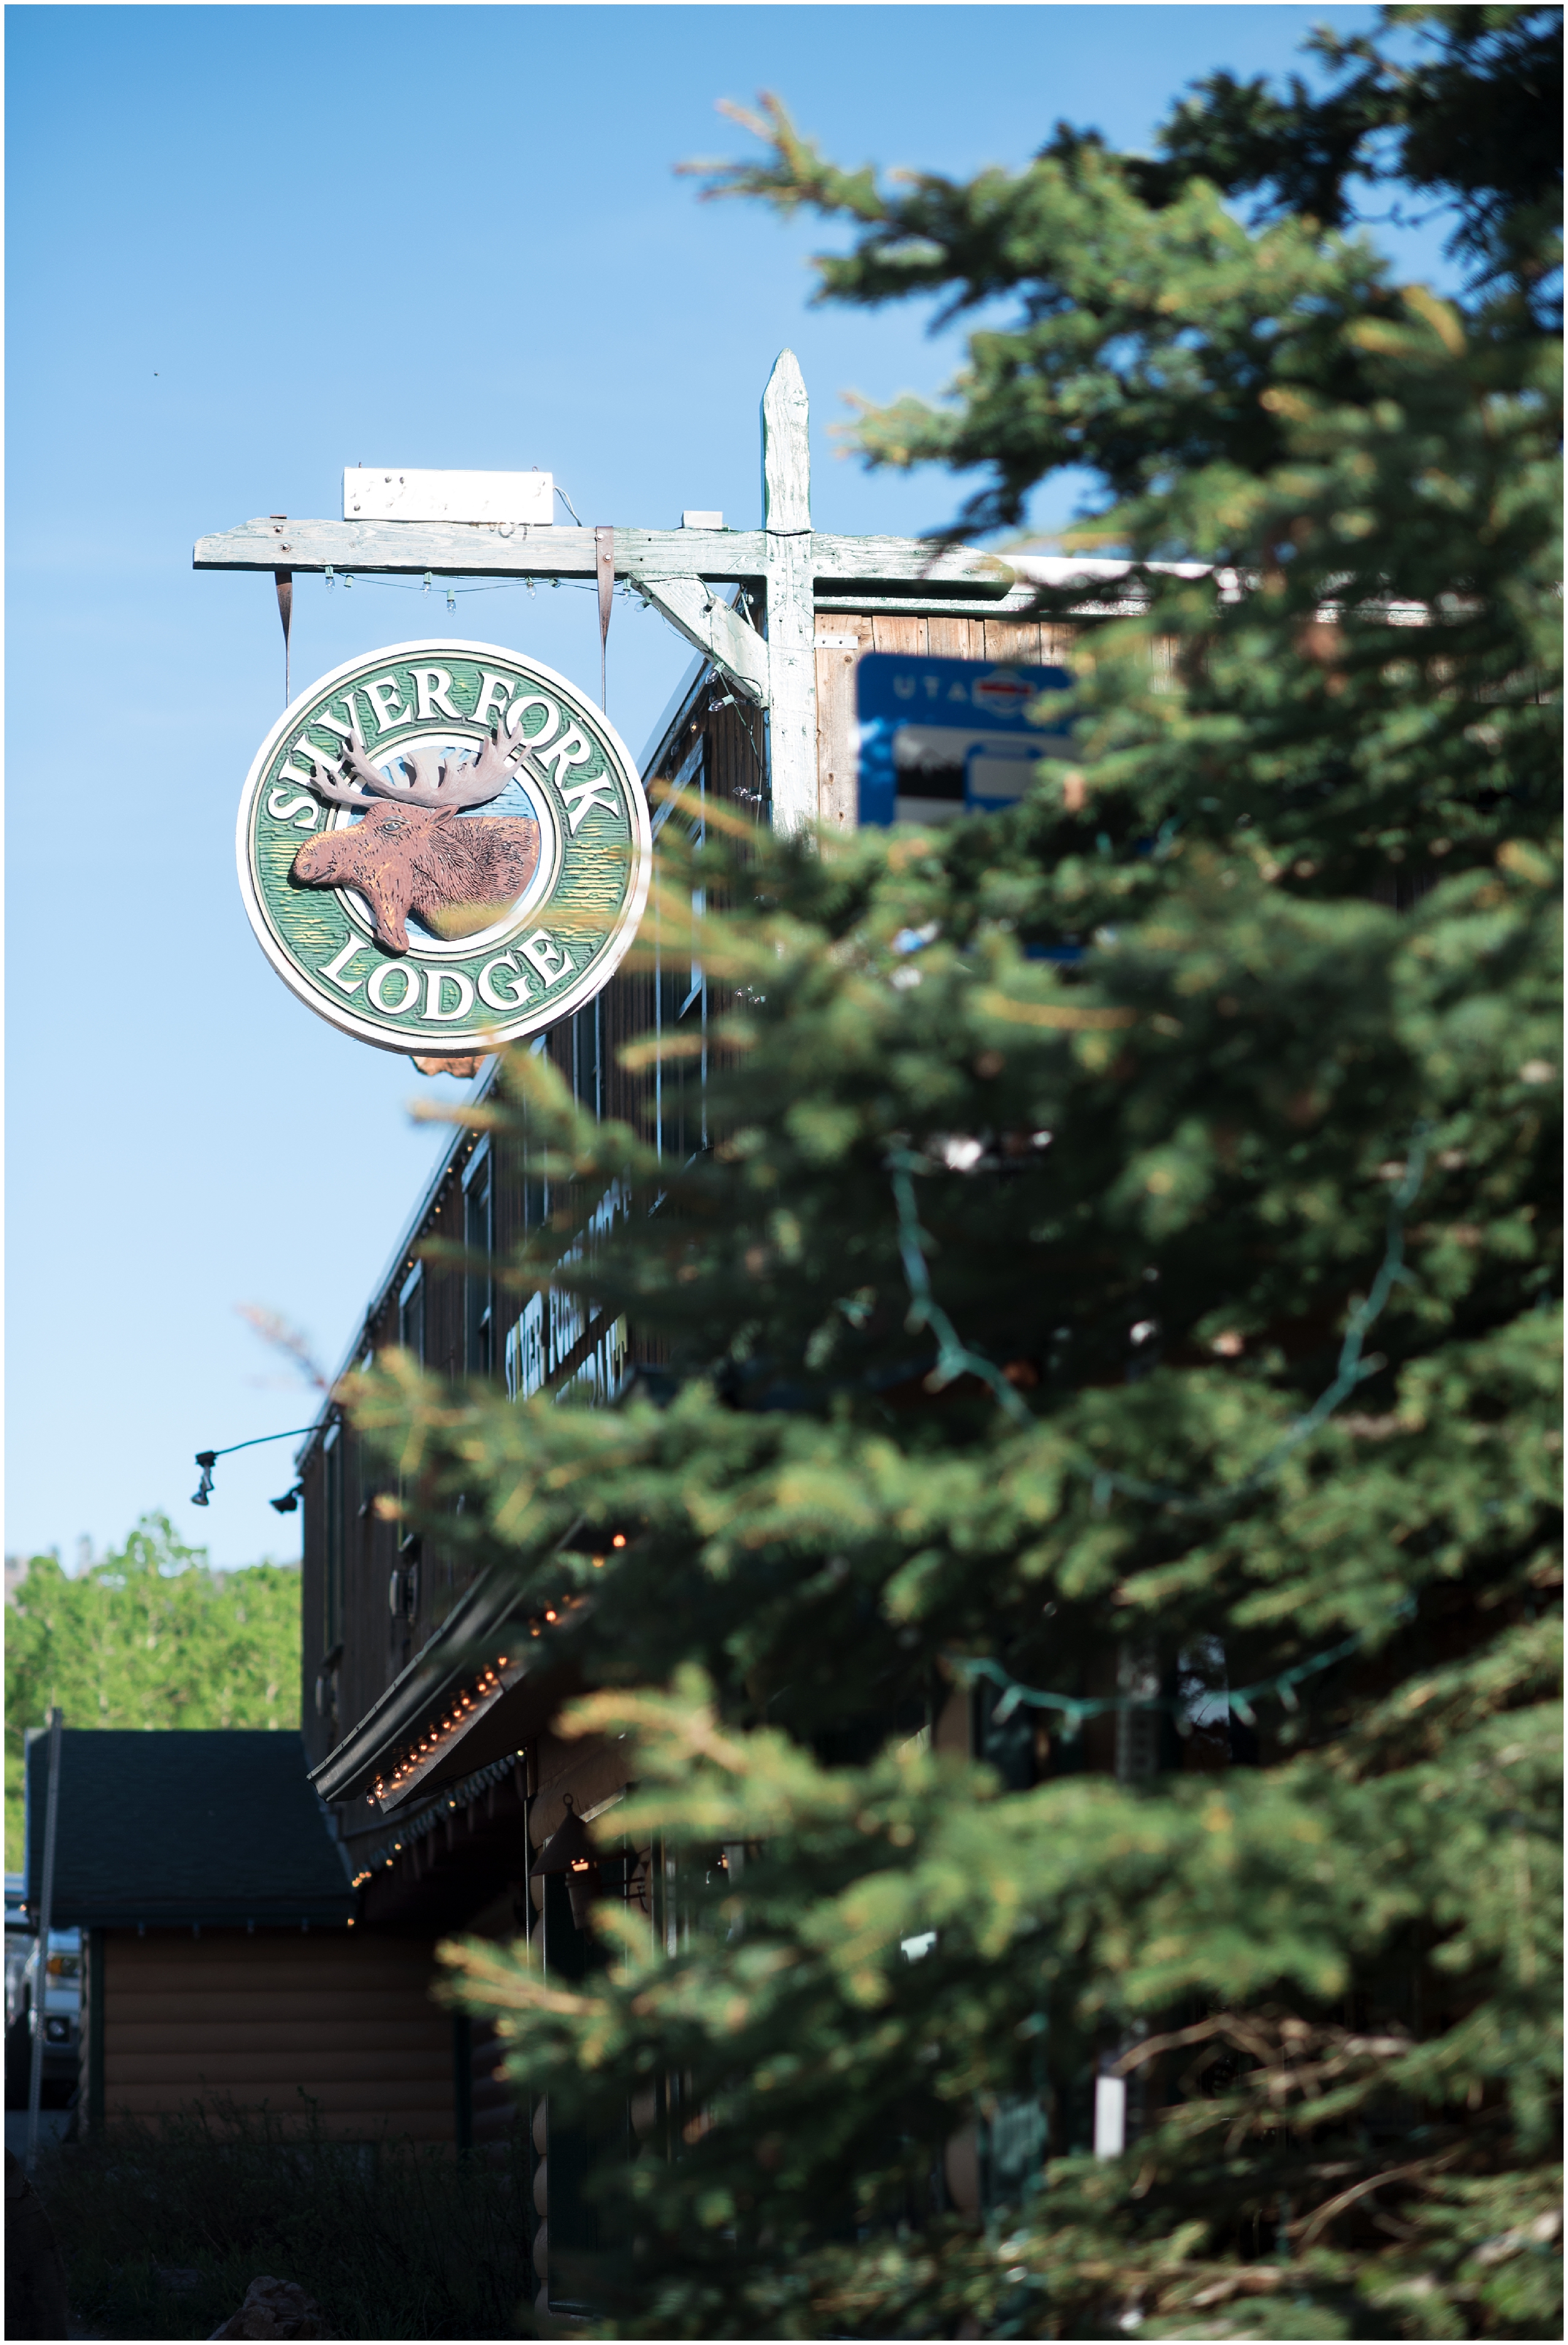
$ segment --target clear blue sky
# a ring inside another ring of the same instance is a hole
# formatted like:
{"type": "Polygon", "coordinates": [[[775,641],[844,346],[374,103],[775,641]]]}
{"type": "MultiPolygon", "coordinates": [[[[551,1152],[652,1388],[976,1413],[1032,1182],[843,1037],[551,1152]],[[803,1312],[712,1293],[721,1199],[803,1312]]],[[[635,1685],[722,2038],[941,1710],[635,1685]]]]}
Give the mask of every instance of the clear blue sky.
{"type": "MultiPolygon", "coordinates": [[[[409,1063],[338,1036],[284,991],[254,943],[237,892],[231,840],[241,779],[283,696],[280,636],[269,579],[191,573],[194,537],[258,513],[338,514],[344,463],[551,468],[586,522],[671,526],[689,505],[757,519],[757,399],[779,348],[796,349],[813,397],[814,519],[837,531],[916,531],[947,518],[957,490],[946,477],[867,476],[830,451],[844,391],[936,390],[960,354],[913,316],[810,311],[804,258],[824,232],[737,204],[702,204],[675,162],[746,147],[713,103],[774,89],[838,159],[970,170],[1022,164],[1061,117],[1141,145],[1178,90],[1202,71],[1283,69],[1312,23],[1366,24],[1368,7],[1101,6],[15,7],[8,10],[8,1550],[118,1540],[144,1508],[163,1507],[224,1566],[298,1552],[297,1528],[264,1505],[290,1480],[289,1444],[223,1462],[212,1508],[191,1510],[192,1452],[306,1422],[316,1401],[236,1314],[248,1301],[282,1313],[334,1367],[437,1150],[406,1108],[427,1086],[409,1063]]],[[[349,594],[302,577],[295,605],[294,685],[355,653],[426,631],[511,644],[592,685],[598,667],[592,597],[568,590],[423,599],[364,581],[349,594]]],[[[611,714],[639,749],[688,657],[658,619],[617,603],[610,651],[611,714]]],[[[1066,514],[1067,491],[1041,496],[1042,523],[1066,514]]]]}

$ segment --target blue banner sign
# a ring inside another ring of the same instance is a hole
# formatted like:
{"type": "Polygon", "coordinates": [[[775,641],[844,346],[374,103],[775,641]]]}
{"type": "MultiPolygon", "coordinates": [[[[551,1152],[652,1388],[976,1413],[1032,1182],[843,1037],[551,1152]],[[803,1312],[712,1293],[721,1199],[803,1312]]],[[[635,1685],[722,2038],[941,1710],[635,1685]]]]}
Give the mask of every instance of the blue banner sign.
{"type": "Polygon", "coordinates": [[[1065,755],[1069,738],[1067,723],[1046,724],[1029,714],[1044,695],[1067,691],[1073,678],[1058,666],[1016,666],[947,658],[872,652],[860,658],[856,673],[859,732],[859,819],[861,826],[942,822],[969,812],[995,811],[1011,805],[1028,789],[1039,757],[1065,755]]]}

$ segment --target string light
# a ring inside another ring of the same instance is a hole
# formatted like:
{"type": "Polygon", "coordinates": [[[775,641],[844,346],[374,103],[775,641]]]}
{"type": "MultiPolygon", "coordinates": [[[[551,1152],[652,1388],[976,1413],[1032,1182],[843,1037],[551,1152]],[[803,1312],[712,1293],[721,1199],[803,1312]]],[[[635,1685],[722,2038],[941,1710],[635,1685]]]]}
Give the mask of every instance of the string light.
{"type": "MultiPolygon", "coordinates": [[[[1367,1297],[1350,1316],[1333,1382],[1271,1447],[1259,1466],[1234,1483],[1208,1493],[1188,1493],[1171,1485],[1149,1482],[1081,1460],[1070,1461],[1071,1471],[1091,1483],[1097,1511],[1113,1492],[1158,1504],[1176,1511],[1204,1511],[1235,1503],[1270,1481],[1294,1451],[1375,1368],[1361,1359],[1364,1339],[1386,1305],[1394,1285],[1412,1279],[1403,1262],[1404,1217],[1420,1189],[1424,1172],[1430,1126],[1423,1122],[1414,1128],[1409,1161],[1390,1202],[1384,1258],[1367,1297]]],[[[936,1389],[967,1372],[985,1381],[1013,1422],[1032,1428],[1037,1420],[996,1364],[963,1345],[948,1316],[935,1299],[924,1253],[926,1234],[920,1226],[911,1175],[920,1160],[905,1150],[891,1155],[887,1163],[898,1213],[899,1247],[911,1302],[907,1325],[928,1327],[938,1340],[938,1360],[928,1383],[936,1389]]]]}
{"type": "MultiPolygon", "coordinates": [[[[1005,1689],[992,1716],[1002,1723],[1020,1707],[1055,1710],[1062,1713],[1064,1740],[1073,1741],[1087,1719],[1126,1711],[1166,1711],[1180,1719],[1189,1714],[1184,1697],[1116,1696],[1083,1698],[1032,1688],[1017,1680],[996,1660],[949,1655],[948,1663],[968,1684],[983,1677],[1005,1689]]],[[[1353,1633],[1325,1651],[1273,1676],[1226,1692],[1204,1688],[1200,1698],[1205,1701],[1222,1701],[1249,1727],[1256,1724],[1255,1702],[1273,1697],[1289,1711],[1300,1708],[1294,1688],[1367,1645],[1376,1631],[1369,1628],[1353,1633]]],[[[1386,1625],[1394,1625],[1415,1615],[1414,1599],[1407,1596],[1395,1607],[1386,1625]]]]}
{"type": "Polygon", "coordinates": [[[474,1694],[460,1687],[453,1693],[451,1711],[438,1721],[425,1725],[412,1746],[406,1746],[389,1778],[376,1777],[374,1791],[366,1797],[372,1805],[421,1768],[439,1751],[443,1742],[465,1728],[470,1719],[479,1714],[480,1707],[505,1689],[497,1670],[507,1668],[509,1657],[501,1655],[493,1667],[487,1665],[480,1675],[474,1694]]]}
{"type": "Polygon", "coordinates": [[[399,1826],[402,1837],[384,1842],[369,1852],[350,1884],[357,1888],[372,1879],[378,1869],[395,1869],[398,1853],[413,1853],[415,1845],[445,1822],[450,1810],[470,1806],[512,1772],[524,1751],[519,1751],[488,1765],[458,1783],[444,1807],[439,1802],[399,1826]]]}

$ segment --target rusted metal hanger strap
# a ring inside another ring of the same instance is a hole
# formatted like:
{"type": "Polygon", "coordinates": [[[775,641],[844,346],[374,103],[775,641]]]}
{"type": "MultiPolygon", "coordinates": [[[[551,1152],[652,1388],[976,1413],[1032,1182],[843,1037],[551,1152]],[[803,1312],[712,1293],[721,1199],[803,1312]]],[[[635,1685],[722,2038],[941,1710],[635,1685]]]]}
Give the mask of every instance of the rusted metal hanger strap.
{"type": "Polygon", "coordinates": [[[607,635],[611,620],[614,579],[614,530],[612,526],[598,526],[594,532],[595,558],[601,639],[602,706],[607,712],[606,667],[607,635]]]}
{"type": "Polygon", "coordinates": [[[290,641],[293,593],[293,575],[291,571],[279,569],[274,573],[278,602],[285,645],[286,677],[285,706],[291,697],[290,680],[290,641]]]}

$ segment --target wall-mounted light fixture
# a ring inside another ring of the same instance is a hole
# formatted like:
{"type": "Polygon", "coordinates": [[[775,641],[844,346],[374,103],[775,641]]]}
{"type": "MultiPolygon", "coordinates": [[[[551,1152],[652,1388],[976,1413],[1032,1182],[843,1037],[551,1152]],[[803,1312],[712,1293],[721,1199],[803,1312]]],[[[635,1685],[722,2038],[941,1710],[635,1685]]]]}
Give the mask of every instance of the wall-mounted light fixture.
{"type": "Polygon", "coordinates": [[[592,1905],[600,1885],[599,1861],[583,1821],[576,1814],[572,1794],[564,1794],[566,1815],[561,1826],[542,1845],[530,1868],[530,1878],[564,1875],[574,1925],[581,1931],[589,1927],[592,1905]]]}
{"type": "MultiPolygon", "coordinates": [[[[277,1440],[297,1437],[318,1429],[313,1426],[294,1428],[274,1436],[259,1436],[219,1449],[195,1453],[195,1461],[202,1471],[198,1486],[190,1501],[194,1506],[204,1507],[209,1505],[209,1495],[214,1487],[214,1467],[217,1458],[252,1447],[264,1446],[277,1440]]],[[[277,1500],[269,1502],[280,1512],[293,1511],[294,1499],[291,1493],[289,1504],[286,1506],[277,1500]]]]}

